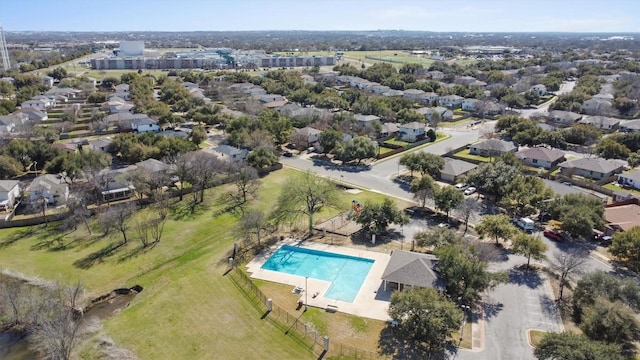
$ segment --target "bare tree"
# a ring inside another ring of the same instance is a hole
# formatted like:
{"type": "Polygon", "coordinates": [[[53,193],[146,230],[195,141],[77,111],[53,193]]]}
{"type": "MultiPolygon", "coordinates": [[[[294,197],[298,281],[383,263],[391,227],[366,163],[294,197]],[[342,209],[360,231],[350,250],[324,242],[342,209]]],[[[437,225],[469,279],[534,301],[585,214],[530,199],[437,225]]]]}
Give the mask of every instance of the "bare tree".
{"type": "Polygon", "coordinates": [[[202,151],[196,151],[198,152],[191,153],[189,159],[191,171],[190,172],[187,179],[194,187],[194,194],[192,206],[192,210],[195,210],[196,204],[204,202],[204,194],[206,189],[213,186],[216,175],[223,173],[226,167],[225,163],[213,155],[202,151]]]}
{"type": "Polygon", "coordinates": [[[257,194],[260,184],[257,171],[253,167],[247,166],[240,166],[231,171],[231,178],[237,190],[236,192],[231,195],[235,204],[240,205],[245,204],[248,200],[257,198],[257,194]]]}
{"type": "Polygon", "coordinates": [[[114,209],[115,213],[114,221],[115,219],[114,227],[122,234],[123,238],[123,244],[127,244],[127,237],[128,223],[127,221],[133,213],[133,206],[130,204],[128,204],[123,206],[118,209],[114,209]]]}
{"type": "Polygon", "coordinates": [[[151,235],[155,243],[161,242],[160,241],[164,230],[164,226],[168,218],[169,206],[169,198],[167,194],[163,194],[164,196],[159,197],[155,199],[154,207],[157,212],[157,217],[149,221],[151,235]]]}
{"type": "Polygon", "coordinates": [[[266,130],[258,129],[246,135],[244,142],[245,142],[245,145],[253,149],[261,147],[273,148],[273,142],[270,135],[266,130]]]}
{"type": "Polygon", "coordinates": [[[35,348],[49,359],[69,360],[80,336],[83,325],[82,301],[83,289],[78,282],[75,286],[66,286],[58,285],[51,289],[47,289],[40,299],[31,339],[35,348]]]}
{"type": "Polygon", "coordinates": [[[26,306],[26,301],[29,296],[28,289],[23,280],[10,276],[4,276],[0,275],[0,313],[6,314],[8,328],[12,328],[24,323],[27,310],[26,306]]]}
{"type": "Polygon", "coordinates": [[[192,168],[192,164],[190,160],[191,153],[187,153],[185,154],[180,154],[173,156],[169,157],[166,162],[173,165],[173,173],[175,177],[177,177],[179,200],[182,201],[184,193],[184,186],[185,182],[189,179],[192,168]]]}
{"type": "Polygon", "coordinates": [[[559,286],[559,294],[558,301],[562,301],[564,287],[567,283],[569,275],[582,272],[583,268],[588,256],[588,252],[579,250],[573,250],[566,252],[554,252],[553,257],[552,267],[556,272],[560,273],[559,286]]]}
{"type": "Polygon", "coordinates": [[[243,214],[240,224],[240,228],[241,232],[248,236],[252,234],[256,234],[257,242],[258,246],[260,246],[261,235],[262,231],[267,229],[267,221],[265,215],[262,211],[258,210],[249,210],[243,214]]]}
{"type": "Polygon", "coordinates": [[[147,214],[145,211],[138,215],[138,216],[134,222],[134,229],[140,240],[144,248],[149,245],[149,235],[150,229],[149,225],[150,221],[147,218],[147,214]]]}
{"type": "Polygon", "coordinates": [[[465,224],[465,227],[463,235],[467,233],[469,218],[474,212],[479,210],[479,206],[478,202],[474,199],[470,198],[466,198],[456,207],[455,211],[463,220],[465,224]]]}

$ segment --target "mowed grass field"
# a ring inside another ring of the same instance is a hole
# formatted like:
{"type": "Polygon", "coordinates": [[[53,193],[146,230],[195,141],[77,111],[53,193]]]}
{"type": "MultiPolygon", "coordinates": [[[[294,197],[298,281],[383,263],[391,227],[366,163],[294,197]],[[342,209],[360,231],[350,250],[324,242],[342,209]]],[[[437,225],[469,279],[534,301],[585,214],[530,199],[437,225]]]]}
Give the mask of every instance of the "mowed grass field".
{"type": "MultiPolygon", "coordinates": [[[[2,268],[40,278],[68,283],[81,282],[93,298],[117,288],[139,285],[145,288],[121,313],[105,321],[104,329],[121,347],[131,350],[141,359],[310,359],[314,357],[306,346],[287,336],[271,322],[260,319],[261,315],[228,278],[223,275],[227,267],[227,257],[234,241],[240,241],[237,229],[237,219],[233,214],[220,212],[223,206],[218,199],[230,186],[208,190],[206,204],[193,215],[187,211],[187,196],[182,203],[174,204],[161,242],[154,247],[142,250],[132,226],[128,233],[128,244],[113,248],[123,240],[120,233],[114,233],[102,238],[96,224],[92,224],[93,233],[89,234],[83,226],[70,233],[59,233],[53,225],[0,230],[0,263],[2,268]]],[[[283,184],[298,171],[284,168],[263,179],[259,199],[253,202],[253,207],[268,211],[273,208],[283,184]]],[[[361,201],[381,201],[384,196],[376,193],[363,192],[356,195],[343,196],[344,208],[348,208],[354,197],[361,201]]],[[[328,219],[339,210],[325,210],[315,217],[316,222],[328,219]]],[[[132,217],[132,222],[144,214],[143,210],[132,217]]],[[[304,228],[305,221],[303,217],[297,227],[304,228]]]]}
{"type": "MultiPolygon", "coordinates": [[[[429,67],[435,60],[430,59],[428,55],[421,54],[417,55],[412,54],[411,51],[403,50],[375,50],[373,51],[345,51],[343,57],[346,60],[353,60],[370,64],[378,62],[388,62],[397,67],[401,67],[405,63],[416,63],[421,64],[425,67],[429,67]]],[[[303,55],[332,56],[337,53],[334,51],[311,51],[309,52],[294,52],[295,55],[303,55]]],[[[461,59],[448,60],[447,63],[456,63],[462,65],[467,65],[476,61],[475,60],[469,59],[461,59]]],[[[282,55],[291,54],[291,52],[283,52],[282,55]]]]}

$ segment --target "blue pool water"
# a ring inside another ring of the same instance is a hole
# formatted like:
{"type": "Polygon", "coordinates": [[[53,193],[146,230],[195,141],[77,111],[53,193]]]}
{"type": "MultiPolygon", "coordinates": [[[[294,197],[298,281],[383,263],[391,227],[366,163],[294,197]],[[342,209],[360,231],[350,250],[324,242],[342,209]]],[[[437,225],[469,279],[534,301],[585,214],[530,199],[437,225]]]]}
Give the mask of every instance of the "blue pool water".
{"type": "Polygon", "coordinates": [[[283,245],[263,264],[262,269],[283,272],[289,274],[332,282],[324,296],[326,298],[348,302],[353,302],[373,264],[374,260],[291,246],[283,245]]]}

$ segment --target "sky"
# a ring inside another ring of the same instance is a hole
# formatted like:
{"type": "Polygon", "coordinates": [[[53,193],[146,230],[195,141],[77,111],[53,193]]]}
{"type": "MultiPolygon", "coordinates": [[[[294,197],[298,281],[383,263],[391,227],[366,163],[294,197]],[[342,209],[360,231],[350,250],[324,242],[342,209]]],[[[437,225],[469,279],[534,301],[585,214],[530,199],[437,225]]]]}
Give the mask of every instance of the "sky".
{"type": "Polygon", "coordinates": [[[218,31],[255,30],[414,30],[450,32],[640,32],[640,0],[382,0],[121,0],[0,0],[0,23],[6,31],[218,31]]]}

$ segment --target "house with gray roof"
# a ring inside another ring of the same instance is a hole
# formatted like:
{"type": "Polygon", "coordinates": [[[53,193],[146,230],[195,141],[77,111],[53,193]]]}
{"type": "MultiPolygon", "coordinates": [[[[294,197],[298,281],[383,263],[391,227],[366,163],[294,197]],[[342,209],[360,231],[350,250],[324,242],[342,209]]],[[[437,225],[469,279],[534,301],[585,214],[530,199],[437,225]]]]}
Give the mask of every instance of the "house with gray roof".
{"type": "Polygon", "coordinates": [[[89,143],[89,148],[92,150],[104,152],[109,152],[109,146],[113,140],[109,137],[104,137],[94,140],[90,140],[89,143]]]}
{"type": "Polygon", "coordinates": [[[496,157],[504,153],[509,152],[514,152],[514,153],[518,151],[518,146],[513,143],[514,142],[495,139],[487,139],[475,144],[469,145],[469,150],[470,154],[475,155],[492,157],[496,157]]]}
{"type": "Polygon", "coordinates": [[[460,108],[464,100],[464,98],[460,96],[456,95],[447,95],[445,96],[441,96],[438,100],[438,102],[440,106],[444,106],[450,108],[460,108]]]}
{"type": "Polygon", "coordinates": [[[582,188],[577,186],[569,185],[560,182],[547,179],[541,179],[546,187],[552,190],[552,191],[556,197],[561,197],[570,194],[579,194],[594,198],[599,200],[606,204],[608,200],[608,196],[605,194],[599,193],[595,191],[582,188]]]}
{"type": "Polygon", "coordinates": [[[248,156],[249,152],[248,150],[234,147],[227,145],[221,145],[212,149],[219,158],[230,163],[237,163],[244,162],[248,156]]]}
{"type": "Polygon", "coordinates": [[[571,126],[577,122],[582,119],[583,115],[578,113],[560,110],[553,110],[549,112],[548,119],[558,125],[563,126],[571,126]]]}
{"type": "Polygon", "coordinates": [[[392,251],[391,256],[382,276],[384,291],[397,290],[401,291],[407,288],[417,287],[424,288],[433,288],[439,290],[443,290],[445,286],[444,282],[440,278],[437,271],[437,259],[434,255],[405,251],[396,249],[392,251]]]}
{"type": "Polygon", "coordinates": [[[633,132],[640,131],[640,119],[635,119],[637,120],[631,120],[623,122],[620,123],[619,130],[621,132],[633,132]]]}
{"type": "Polygon", "coordinates": [[[461,160],[450,158],[444,158],[445,163],[444,166],[440,172],[440,179],[449,182],[454,183],[458,182],[459,178],[468,172],[476,168],[478,166],[472,163],[461,160]]]}
{"type": "Polygon", "coordinates": [[[591,125],[601,130],[609,132],[613,132],[619,129],[620,120],[615,118],[602,116],[585,116],[578,122],[584,124],[591,125]]]}
{"type": "Polygon", "coordinates": [[[399,135],[401,140],[409,142],[415,142],[424,139],[426,132],[426,125],[422,123],[418,122],[412,122],[408,123],[402,124],[399,127],[399,135]]]}
{"type": "Polygon", "coordinates": [[[34,202],[40,199],[44,198],[48,204],[54,204],[63,203],[68,200],[69,192],[69,186],[61,175],[51,174],[47,174],[36,177],[26,189],[29,193],[30,200],[34,202]]]}
{"type": "Polygon", "coordinates": [[[516,153],[516,156],[525,164],[529,166],[550,169],[555,168],[560,163],[566,160],[564,152],[557,149],[541,147],[534,147],[521,150],[516,153]]]}
{"type": "Polygon", "coordinates": [[[562,173],[570,176],[575,175],[595,180],[599,180],[611,177],[623,171],[626,162],[617,160],[597,158],[582,158],[570,160],[559,164],[562,173]]]}
{"type": "Polygon", "coordinates": [[[12,209],[20,195],[19,184],[19,180],[0,180],[0,211],[7,211],[12,209]]]}
{"type": "Polygon", "coordinates": [[[425,91],[418,89],[406,89],[405,91],[404,89],[403,97],[410,100],[417,101],[422,101],[424,98],[425,91]]]}
{"type": "Polygon", "coordinates": [[[619,174],[617,176],[617,182],[623,186],[626,187],[634,188],[635,189],[640,190],[640,171],[634,171],[634,172],[619,174]]]}
{"type": "Polygon", "coordinates": [[[369,124],[374,121],[380,121],[381,118],[378,116],[374,115],[370,115],[356,114],[355,116],[355,120],[362,124],[362,125],[369,124]]]}
{"type": "Polygon", "coordinates": [[[438,115],[440,120],[445,121],[449,121],[453,119],[453,111],[444,107],[440,106],[434,107],[424,107],[416,109],[415,111],[425,116],[425,120],[429,122],[432,121],[434,114],[438,115]]]}

